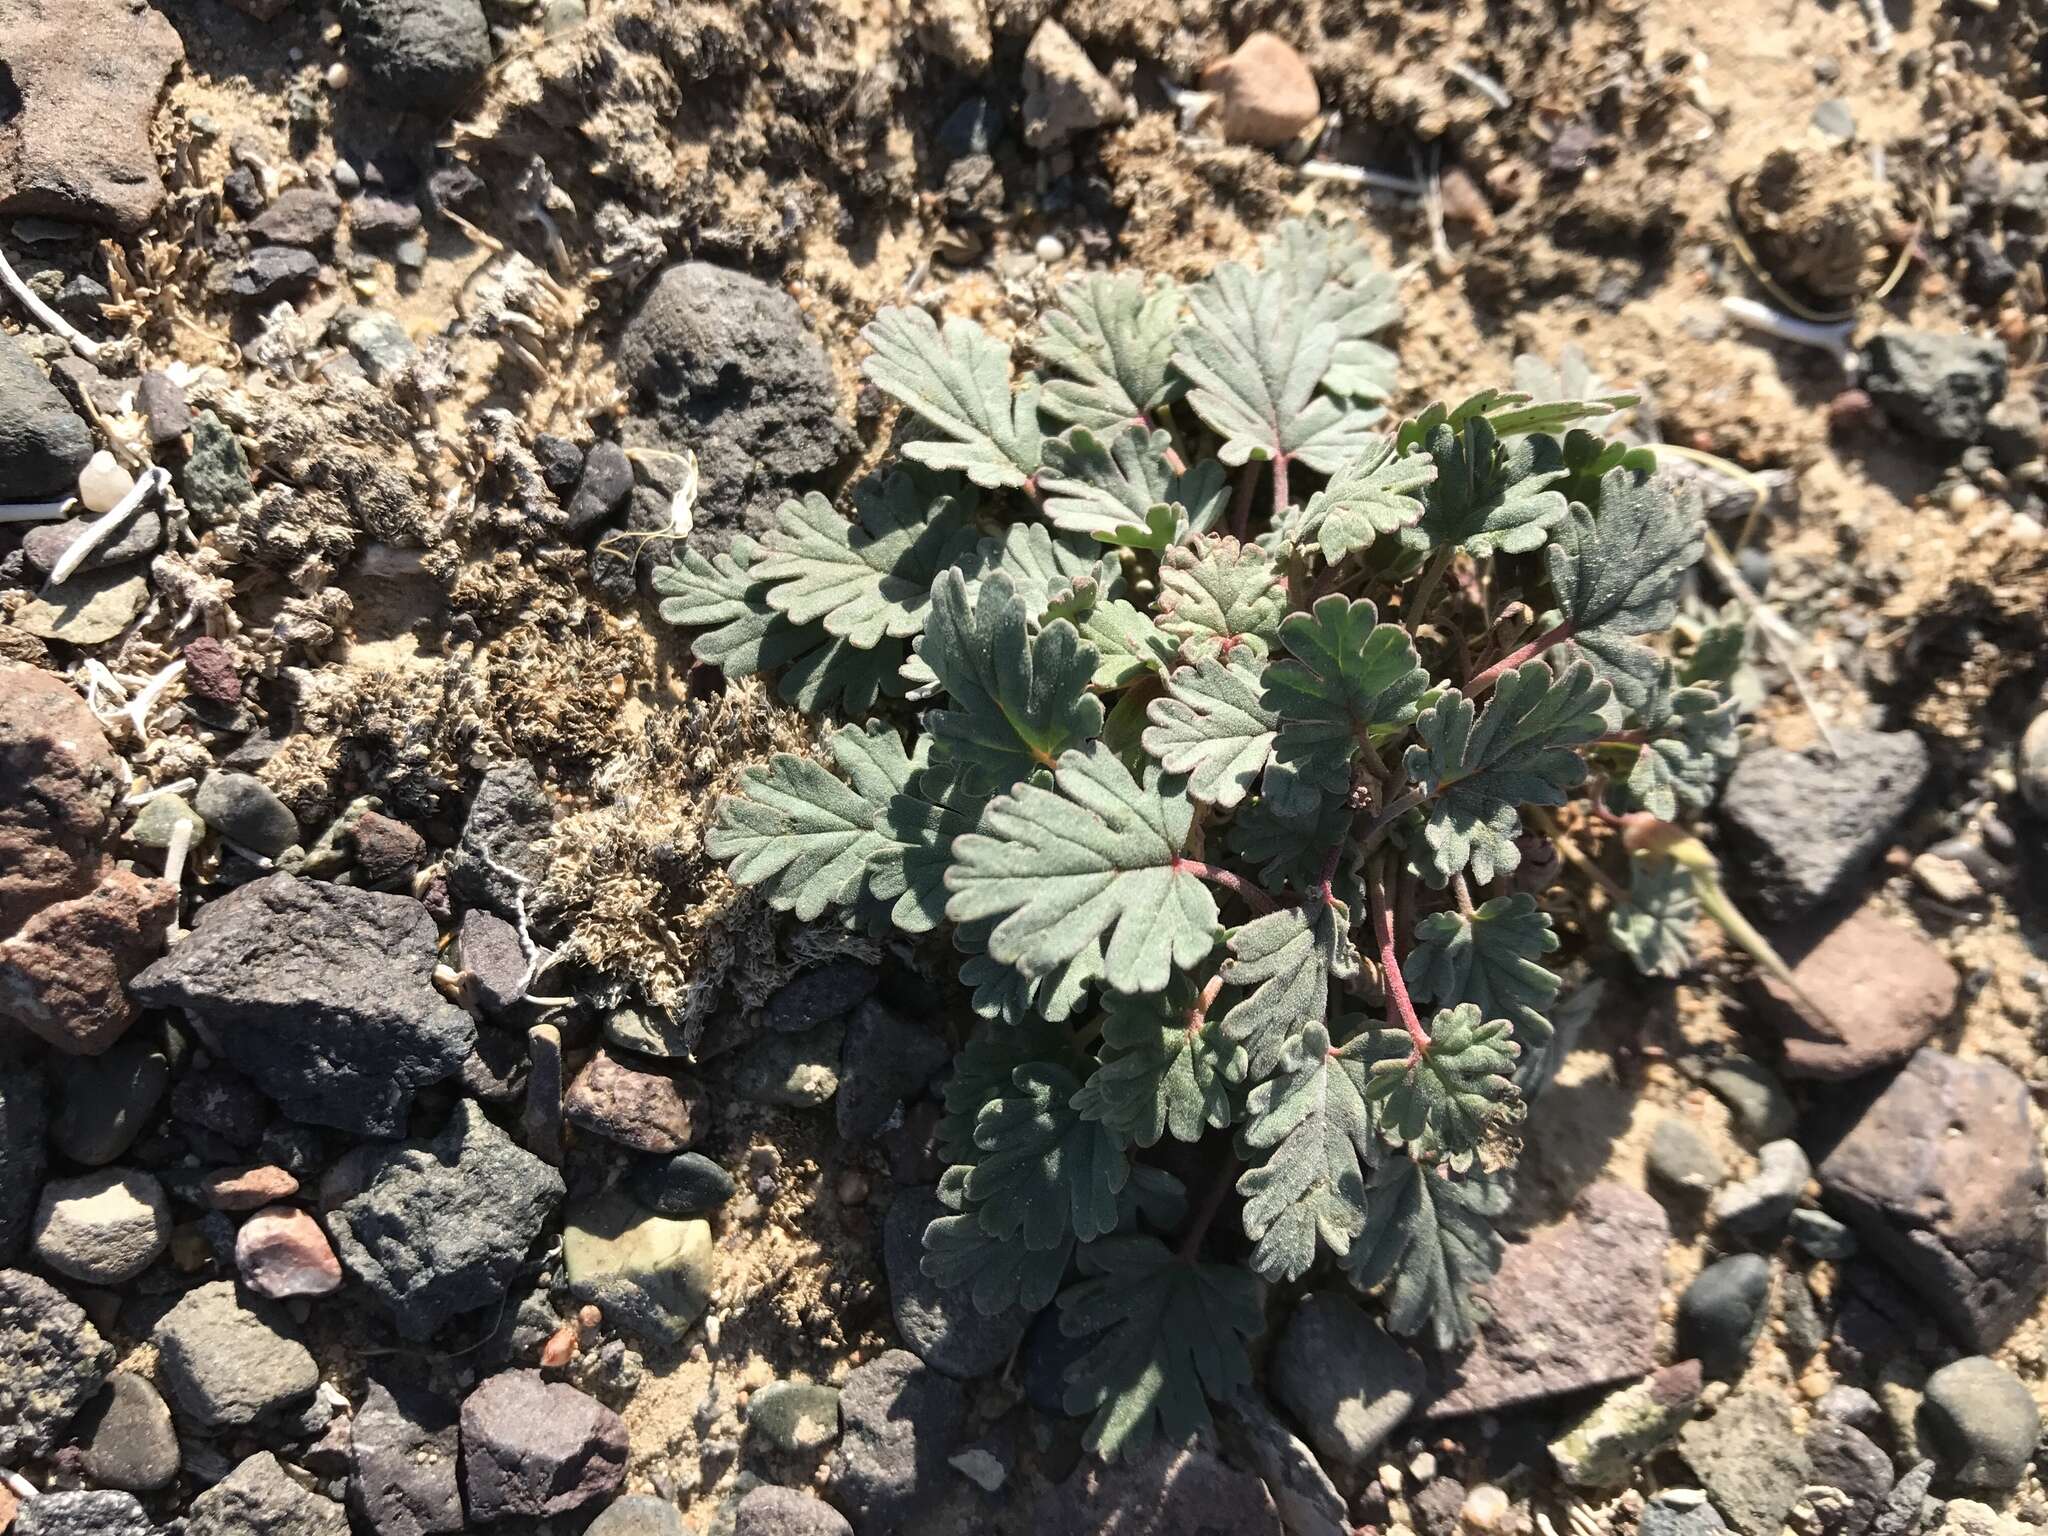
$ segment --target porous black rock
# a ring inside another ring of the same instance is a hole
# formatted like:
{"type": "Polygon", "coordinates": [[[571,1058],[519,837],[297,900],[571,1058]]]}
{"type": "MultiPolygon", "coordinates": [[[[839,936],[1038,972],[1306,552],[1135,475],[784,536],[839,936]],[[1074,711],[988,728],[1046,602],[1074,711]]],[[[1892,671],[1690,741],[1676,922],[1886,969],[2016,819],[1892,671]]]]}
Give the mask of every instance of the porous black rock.
{"type": "Polygon", "coordinates": [[[216,1054],[232,1062],[295,1119],[374,1136],[401,1135],[415,1090],[458,1073],[476,1040],[474,1021],[438,993],[431,980],[438,957],[436,926],[424,906],[409,896],[371,892],[279,874],[246,884],[202,909],[192,933],[134,980],[132,991],[145,1004],[185,1009],[216,1054]]]}
{"type": "Polygon", "coordinates": [[[115,1353],[91,1325],[82,1309],[42,1279],[19,1270],[0,1270],[0,1387],[0,1464],[10,1465],[54,1451],[65,1428],[96,1395],[114,1366],[115,1353]]]}
{"type": "Polygon", "coordinates": [[[450,894],[465,905],[483,907],[510,921],[518,920],[521,893],[547,871],[543,844],[552,829],[552,803],[530,763],[516,759],[492,764],[484,770],[470,805],[458,846],[448,864],[450,894]]]}
{"type": "Polygon", "coordinates": [[[493,63],[488,24],[478,0],[343,0],[341,11],[348,56],[372,92],[397,106],[434,111],[457,103],[477,87],[493,63]]]}
{"type": "Polygon", "coordinates": [[[347,1506],[358,1521],[379,1536],[430,1536],[464,1530],[458,1466],[459,1437],[457,1405],[416,1384],[373,1379],[353,1420],[347,1506]]]}
{"type": "Polygon", "coordinates": [[[74,493],[78,475],[93,454],[93,440],[85,424],[12,335],[0,334],[0,502],[49,500],[74,493]]]}
{"type": "Polygon", "coordinates": [[[160,1320],[155,1331],[159,1375],[175,1413],[191,1426],[207,1431],[244,1427],[275,1418],[307,1403],[319,1384],[318,1368],[282,1307],[239,1291],[232,1281],[216,1281],[191,1290],[160,1320]]]}
{"type": "Polygon", "coordinates": [[[1021,1342],[1031,1314],[1016,1306],[990,1316],[976,1306],[967,1287],[947,1287],[925,1273],[922,1267],[924,1232],[931,1222],[950,1213],[931,1188],[900,1190],[884,1221],[884,1260],[894,1319],[903,1342],[926,1364],[950,1376],[971,1381],[1002,1368],[1021,1342]]]}
{"type": "Polygon", "coordinates": [[[967,1403],[960,1385],[903,1350],[890,1350],[851,1371],[843,1384],[840,1401],[843,1434],[830,1475],[830,1495],[860,1536],[885,1536],[921,1528],[919,1523],[944,1498],[952,1472],[947,1462],[961,1441],[967,1403]]]}
{"type": "Polygon", "coordinates": [[[2006,394],[2007,350],[1997,338],[1889,327],[1880,331],[1863,346],[1861,384],[1875,402],[1899,425],[1938,444],[1969,444],[1977,438],[1992,407],[2006,394]]]}

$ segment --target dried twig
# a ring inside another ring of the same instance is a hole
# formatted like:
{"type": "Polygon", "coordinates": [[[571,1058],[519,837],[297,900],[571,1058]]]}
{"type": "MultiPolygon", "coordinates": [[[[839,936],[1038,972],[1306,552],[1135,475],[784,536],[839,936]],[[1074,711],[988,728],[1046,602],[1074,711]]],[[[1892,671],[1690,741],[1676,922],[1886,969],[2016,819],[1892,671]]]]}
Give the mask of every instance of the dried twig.
{"type": "Polygon", "coordinates": [[[78,354],[88,360],[97,361],[104,345],[84,336],[35,295],[7,260],[4,249],[0,249],[0,280],[14,295],[32,318],[67,341],[78,354]]]}
{"type": "Polygon", "coordinates": [[[1486,98],[1499,110],[1510,110],[1514,104],[1513,98],[1501,84],[1493,77],[1468,64],[1455,60],[1446,64],[1445,69],[1452,75],[1486,98]]]}
{"type": "Polygon", "coordinates": [[[151,466],[126,495],[79,534],[56,563],[45,584],[45,591],[59,586],[78,570],[95,549],[138,509],[146,498],[168,486],[170,479],[169,473],[159,466],[151,466]]]}
{"type": "Polygon", "coordinates": [[[1884,0],[1859,0],[1869,28],[1869,45],[1873,55],[1884,55],[1890,51],[1895,41],[1895,33],[1884,6],[1884,0]]]}

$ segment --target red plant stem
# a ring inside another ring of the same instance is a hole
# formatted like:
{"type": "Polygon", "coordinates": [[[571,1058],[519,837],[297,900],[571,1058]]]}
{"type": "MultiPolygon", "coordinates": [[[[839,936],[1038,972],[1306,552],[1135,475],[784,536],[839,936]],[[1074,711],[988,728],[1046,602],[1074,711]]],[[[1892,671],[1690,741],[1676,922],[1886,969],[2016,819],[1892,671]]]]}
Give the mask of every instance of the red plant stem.
{"type": "Polygon", "coordinates": [[[1235,872],[1197,860],[1176,857],[1172,867],[1178,872],[1187,872],[1230,891],[1238,896],[1257,914],[1263,916],[1278,910],[1278,903],[1264,891],[1235,872]]]}
{"type": "Polygon", "coordinates": [[[1206,1233],[1235,1184],[1240,1165],[1234,1153],[1227,1157],[1204,1197],[1203,1202],[1178,1250],[1178,1257],[1184,1262],[1192,1262],[1197,1256],[1206,1233]]]}
{"type": "Polygon", "coordinates": [[[1284,453],[1277,456],[1273,461],[1272,494],[1273,509],[1272,516],[1273,525],[1278,528],[1289,504],[1289,457],[1284,453]]]}
{"type": "Polygon", "coordinates": [[[1463,872],[1452,875],[1452,887],[1457,906],[1462,916],[1469,920],[1475,916],[1475,907],[1463,872]]]}
{"type": "MultiPolygon", "coordinates": [[[[1185,473],[1185,463],[1178,449],[1170,440],[1164,454],[1165,460],[1172,474],[1179,475],[1185,473]]],[[[1147,414],[1140,413],[1134,420],[1149,431],[1159,429],[1147,414]]]]}
{"type": "Polygon", "coordinates": [[[1257,478],[1256,465],[1251,465],[1241,472],[1241,477],[1234,490],[1231,518],[1233,534],[1241,543],[1248,538],[1250,505],[1257,478]]]}
{"type": "Polygon", "coordinates": [[[1456,545],[1440,551],[1423,573],[1411,606],[1404,603],[1401,621],[1412,630],[1422,617],[1456,554],[1456,545]]]}
{"type": "Polygon", "coordinates": [[[1467,699],[1476,698],[1493,687],[1503,673],[1524,664],[1575,635],[1575,625],[1567,621],[1506,655],[1466,684],[1462,691],[1467,699]]]}
{"type": "Polygon", "coordinates": [[[1387,893],[1385,860],[1374,863],[1369,881],[1369,893],[1383,981],[1387,996],[1391,1022],[1398,1021],[1406,1031],[1418,1056],[1428,1051],[1430,1040],[1420,1024],[1403,978],[1396,949],[1394,913],[1387,893]]]}
{"type": "Polygon", "coordinates": [[[1399,818],[1428,798],[1428,791],[1418,786],[1408,790],[1389,803],[1369,826],[1361,841],[1363,851],[1369,853],[1376,848],[1399,818]]]}

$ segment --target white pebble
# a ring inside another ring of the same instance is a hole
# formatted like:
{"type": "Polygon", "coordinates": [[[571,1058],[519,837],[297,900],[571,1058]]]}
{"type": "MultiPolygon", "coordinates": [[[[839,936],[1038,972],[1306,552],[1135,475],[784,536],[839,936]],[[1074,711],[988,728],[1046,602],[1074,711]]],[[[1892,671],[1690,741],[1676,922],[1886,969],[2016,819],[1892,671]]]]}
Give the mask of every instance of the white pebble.
{"type": "Polygon", "coordinates": [[[1378,1468],[1377,1479],[1380,1485],[1390,1496],[1399,1494],[1402,1490],[1403,1482],[1401,1471],[1397,1466],[1387,1463],[1378,1468]]]}
{"type": "Polygon", "coordinates": [[[1491,1484],[1480,1484],[1470,1489],[1461,1511],[1461,1519],[1467,1526],[1480,1531],[1490,1531],[1496,1529],[1506,1517],[1510,1507],[1508,1495],[1503,1489],[1491,1484]]]}
{"type": "Polygon", "coordinates": [[[1948,492],[1947,505],[1951,513],[1960,514],[1974,510],[1984,502],[1984,493],[1976,486],[1965,483],[1954,487],[1948,492]]]}
{"type": "Polygon", "coordinates": [[[1409,1474],[1417,1485],[1427,1484],[1436,1477],[1437,1467],[1436,1458],[1432,1453],[1425,1451],[1416,1455],[1409,1465],[1409,1474]]]}
{"type": "Polygon", "coordinates": [[[325,81],[329,89],[335,92],[341,92],[349,85],[350,73],[348,65],[344,62],[337,61],[329,65],[325,72],[325,81]]]}
{"type": "Polygon", "coordinates": [[[79,500],[89,513],[99,514],[109,511],[135,487],[134,479],[109,451],[101,450],[95,453],[79,476],[79,500]]]}
{"type": "Polygon", "coordinates": [[[1035,253],[1040,261],[1049,264],[1061,260],[1066,254],[1066,245],[1056,236],[1047,234],[1039,237],[1035,245],[1035,253]]]}

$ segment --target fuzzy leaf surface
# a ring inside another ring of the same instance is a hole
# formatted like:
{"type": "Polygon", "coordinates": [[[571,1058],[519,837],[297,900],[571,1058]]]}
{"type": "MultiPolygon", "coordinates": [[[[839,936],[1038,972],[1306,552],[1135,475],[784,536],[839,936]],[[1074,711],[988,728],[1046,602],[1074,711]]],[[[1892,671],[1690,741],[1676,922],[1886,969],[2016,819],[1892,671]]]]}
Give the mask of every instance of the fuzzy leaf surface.
{"type": "Polygon", "coordinates": [[[1102,976],[1103,956],[1100,941],[1085,945],[1072,957],[1039,976],[1032,976],[987,954],[988,937],[996,925],[994,920],[954,925],[955,947],[964,954],[959,977],[970,992],[973,1009],[978,1016],[1017,1025],[1037,1018],[1061,1023],[1078,1015],[1102,976]]]}
{"type": "Polygon", "coordinates": [[[1205,884],[1179,865],[1193,821],[1193,806],[1180,785],[1149,766],[1138,780],[1103,742],[1062,754],[1051,787],[1025,781],[989,804],[980,830],[955,840],[953,866],[947,871],[948,915],[957,923],[997,920],[987,939],[989,956],[1032,977],[1043,976],[1099,944],[1104,982],[1121,993],[1163,991],[1174,968],[1192,969],[1212,950],[1216,939],[1217,908],[1205,884]]]}
{"type": "Polygon", "coordinates": [[[1573,631],[1573,642],[1613,682],[1618,696],[1633,709],[1654,682],[1659,666],[1632,637],[1668,630],[1676,619],[1682,577],[1704,552],[1704,526],[1662,480],[1617,467],[1601,480],[1599,514],[1580,506],[1556,528],[1545,561],[1559,607],[1573,631]]]}
{"type": "Polygon", "coordinates": [[[1057,420],[1106,431],[1133,421],[1177,397],[1183,387],[1169,368],[1185,296],[1171,284],[1148,286],[1135,276],[1093,274],[1059,288],[1055,307],[1046,311],[1034,347],[1040,358],[1067,377],[1048,381],[1042,394],[1042,408],[1057,420]]]}
{"type": "Polygon", "coordinates": [[[1165,993],[1134,998],[1112,993],[1105,997],[1101,1062],[1074,1100],[1074,1107],[1086,1118],[1100,1123],[1121,1139],[1149,1149],[1167,1135],[1183,1142],[1197,1142],[1207,1129],[1227,1128],[1234,1118],[1233,1090],[1244,1081],[1249,1066],[1244,1050],[1225,1039],[1218,1023],[1210,1019],[1190,1025],[1196,991],[1186,980],[1177,980],[1165,993]]]}
{"type": "Polygon", "coordinates": [[[925,631],[916,644],[917,653],[947,695],[948,707],[931,711],[926,723],[942,756],[981,773],[993,785],[1011,784],[1041,766],[1051,766],[1062,752],[1094,737],[1102,726],[1103,704],[1088,691],[1099,657],[1070,624],[1055,620],[1032,634],[1030,609],[1003,573],[988,577],[971,599],[962,573],[951,569],[937,583],[925,631]]]}
{"type": "Polygon", "coordinates": [[[1308,613],[1290,613],[1280,626],[1280,640],[1291,658],[1275,662],[1265,673],[1264,706],[1279,720],[1273,753],[1277,771],[1267,785],[1280,816],[1299,818],[1312,815],[1316,799],[1349,793],[1354,759],[1375,734],[1413,722],[1429,680],[1405,631],[1395,623],[1381,624],[1372,602],[1331,594],[1319,599],[1308,613]]]}
{"type": "Polygon", "coordinates": [[[1212,460],[1201,460],[1180,475],[1169,468],[1170,435],[1134,423],[1100,432],[1079,425],[1045,442],[1045,464],[1040,479],[1046,517],[1058,529],[1124,547],[1159,550],[1176,540],[1188,527],[1205,528],[1215,521],[1230,493],[1222,467],[1212,460]]]}
{"type": "MultiPolygon", "coordinates": [[[[914,772],[901,791],[891,795],[880,815],[877,828],[885,835],[885,844],[870,855],[868,894],[890,905],[890,919],[902,933],[930,933],[945,916],[944,871],[950,866],[952,839],[977,827],[989,796],[951,765],[914,772]]],[[[925,736],[919,744],[922,749],[931,739],[925,736]]]]}
{"type": "Polygon", "coordinates": [[[1245,648],[1223,657],[1202,656],[1194,666],[1177,668],[1166,681],[1167,697],[1153,700],[1146,711],[1151,723],[1141,737],[1145,749],[1167,772],[1187,776],[1188,792],[1198,801],[1226,809],[1239,803],[1264,768],[1274,740],[1277,718],[1264,702],[1259,661],[1245,648]]]}
{"type": "MultiPolygon", "coordinates": [[[[924,1253],[920,1263],[923,1272],[947,1288],[964,1290],[978,1311],[990,1317],[1016,1307],[1036,1312],[1052,1302],[1064,1278],[1074,1249],[1071,1237],[1046,1250],[1036,1250],[1014,1240],[991,1236],[973,1210],[935,1218],[923,1234],[924,1253]]],[[[947,1169],[948,1176],[965,1175],[966,1169],[947,1169]]]]}
{"type": "Polygon", "coordinates": [[[1561,805],[1585,775],[1585,764],[1576,747],[1601,735],[1609,687],[1581,662],[1554,677],[1539,659],[1503,674],[1482,714],[1456,689],[1450,689],[1414,722],[1418,742],[1407,750],[1404,763],[1411,780],[1433,797],[1422,835],[1427,852],[1422,871],[1438,887],[1468,866],[1483,884],[1519,866],[1520,807],[1561,805]]]}
{"type": "Polygon", "coordinates": [[[904,456],[932,468],[958,470],[978,485],[991,489],[1024,486],[1040,467],[1041,437],[1035,389],[1012,392],[1009,350],[971,321],[953,317],[942,328],[921,308],[884,308],[861,333],[873,353],[862,363],[862,374],[929,425],[937,435],[904,444],[904,456]]]}
{"type": "Polygon", "coordinates": [[[1248,990],[1223,1016],[1223,1035],[1246,1049],[1253,1079],[1264,1079],[1274,1070],[1293,1040],[1309,1023],[1321,1024],[1328,1011],[1331,977],[1342,979],[1357,975],[1359,956],[1349,937],[1350,911],[1345,902],[1335,901],[1310,908],[1287,908],[1256,918],[1231,932],[1222,975],[1227,985],[1248,990]]]}
{"type": "Polygon", "coordinates": [[[1489,1124],[1513,1103],[1512,1073],[1519,1052],[1506,1019],[1485,1019],[1475,1005],[1463,1004],[1437,1012],[1425,1027],[1430,1043],[1426,1050],[1416,1051],[1404,1029],[1377,1030],[1365,1041],[1354,1042],[1370,1069],[1365,1098],[1377,1108],[1380,1129],[1390,1142],[1408,1147],[1412,1154],[1458,1169],[1470,1165],[1489,1124]]]}
{"type": "Polygon", "coordinates": [[[1430,549],[1463,548],[1477,559],[1500,553],[1524,553],[1538,548],[1571,508],[1563,495],[1551,487],[1565,474],[1554,443],[1544,438],[1523,439],[1504,447],[1491,419],[1479,414],[1458,427],[1446,422],[1432,430],[1424,444],[1439,473],[1425,490],[1425,510],[1417,528],[1430,549]]]}
{"type": "Polygon", "coordinates": [[[1177,546],[1166,551],[1160,563],[1159,627],[1191,654],[1230,650],[1245,644],[1261,655],[1267,654],[1288,606],[1283,570],[1265,548],[1226,537],[1204,539],[1200,547],[1177,546]]]}
{"type": "Polygon", "coordinates": [[[1129,1166],[1117,1137],[1107,1126],[1084,1119],[1072,1103],[1082,1084],[1065,1065],[1035,1061],[1012,1069],[1010,1089],[984,1103],[977,1115],[973,1135],[976,1155],[963,1187],[985,1231],[996,1239],[1019,1242],[1036,1252],[1056,1248],[1070,1236],[1085,1243],[1117,1229],[1118,1197],[1129,1177],[1129,1166]]]}
{"type": "Polygon", "coordinates": [[[767,595],[768,604],[797,624],[822,623],[826,632],[861,649],[873,649],[884,637],[907,638],[921,631],[935,577],[975,547],[979,539],[953,496],[933,494],[908,473],[892,475],[877,492],[859,499],[859,523],[849,523],[817,492],[781,504],[776,525],[762,540],[762,557],[752,566],[752,575],[773,584],[767,595]]]}
{"type": "Polygon", "coordinates": [[[1379,438],[1335,471],[1326,486],[1312,494],[1300,517],[1301,539],[1314,544],[1331,565],[1387,536],[1419,523],[1425,511],[1422,495],[1439,474],[1436,460],[1424,453],[1398,453],[1391,439],[1379,438]]]}
{"type": "Polygon", "coordinates": [[[1316,799],[1314,813],[1304,820],[1280,816],[1268,798],[1262,797],[1240,807],[1227,829],[1227,845],[1238,858],[1256,866],[1261,883],[1270,889],[1289,887],[1304,892],[1318,882],[1329,849],[1349,840],[1355,815],[1347,799],[1316,799]]]}
{"type": "Polygon", "coordinates": [[[1109,1460],[1138,1454],[1159,1437],[1176,1444],[1211,1427],[1207,1399],[1226,1400],[1252,1381],[1247,1343],[1264,1325],[1262,1289],[1253,1274],[1237,1265],[1185,1261],[1155,1237],[1125,1234],[1088,1245],[1079,1254],[1083,1278],[1059,1296],[1061,1330],[1069,1337],[1094,1340],[1086,1355],[1067,1368],[1064,1402],[1068,1412],[1093,1414],[1083,1440],[1087,1448],[1109,1460]]]}
{"type": "Polygon", "coordinates": [[[1632,857],[1629,902],[1611,907],[1607,921],[1609,940],[1645,975],[1676,979],[1693,961],[1692,934],[1701,916],[1701,902],[1689,873],[1674,860],[1632,857]]]}
{"type": "Polygon", "coordinates": [[[813,921],[830,905],[849,905],[862,891],[871,857],[888,849],[891,840],[876,826],[891,797],[903,788],[917,765],[889,726],[873,725],[841,729],[828,738],[828,750],[846,778],[842,780],[816,761],[785,754],[745,770],[740,791],[723,799],[703,843],[708,854],[730,865],[731,876],[740,884],[760,888],[773,907],[813,921]]]}
{"type": "Polygon", "coordinates": [[[1367,1063],[1349,1051],[1333,1051],[1325,1024],[1311,1021],[1286,1043],[1273,1077],[1257,1084],[1248,1096],[1241,1139],[1246,1148],[1266,1153],[1264,1160],[1241,1176],[1236,1187],[1245,1198],[1242,1219],[1246,1235],[1255,1241],[1250,1265],[1267,1280],[1293,1281],[1309,1271],[1320,1248],[1342,1258],[1364,1222],[1365,1173],[1380,1157],[1368,1091],[1367,1063]]]}
{"type": "Polygon", "coordinates": [[[1369,402],[1384,401],[1392,391],[1399,370],[1396,353],[1368,339],[1398,321],[1402,312],[1397,275],[1379,269],[1349,226],[1316,220],[1287,220],[1261,243],[1263,265],[1280,272],[1291,282],[1299,299],[1337,329],[1338,339],[1320,385],[1332,394],[1369,402]]]}
{"type": "Polygon", "coordinates": [[[1384,1286],[1388,1325],[1397,1333],[1411,1335],[1425,1330],[1436,1349],[1445,1352],[1472,1341],[1482,1314],[1472,1292],[1498,1272],[1505,1249],[1492,1224],[1507,1208],[1512,1189],[1505,1177],[1474,1171],[1456,1179],[1403,1156],[1382,1162],[1368,1182],[1365,1226],[1350,1248],[1348,1267],[1356,1284],[1365,1291],[1384,1286]]]}
{"type": "Polygon", "coordinates": [[[1177,651],[1172,640],[1161,631],[1148,614],[1122,598],[1104,597],[1095,581],[1081,577],[1067,592],[1056,594],[1045,610],[1046,619],[1066,619],[1099,654],[1091,684],[1098,690],[1119,689],[1148,674],[1163,675],[1173,662],[1177,651]]]}
{"type": "Polygon", "coordinates": [[[1539,963],[1539,958],[1557,950],[1560,943],[1549,918],[1528,892],[1493,897],[1478,906],[1470,918],[1456,911],[1439,912],[1420,919],[1415,926],[1415,943],[1401,969],[1416,1003],[1447,1008],[1470,1003],[1487,1019],[1504,1019],[1513,1024],[1517,1041],[1528,1050],[1542,1046],[1552,1034],[1546,1013],[1562,985],[1559,977],[1539,963]]]}
{"type": "Polygon", "coordinates": [[[1316,393],[1342,338],[1339,326],[1300,299],[1295,284],[1285,272],[1271,269],[1255,273],[1236,263],[1226,263],[1188,295],[1192,321],[1182,332],[1172,361],[1193,385],[1187,399],[1200,419],[1224,439],[1218,454],[1229,467],[1284,456],[1298,459],[1320,473],[1332,473],[1371,442],[1370,425],[1383,413],[1316,393]]]}
{"type": "Polygon", "coordinates": [[[1648,740],[1642,744],[1624,782],[1614,792],[1614,809],[1622,811],[1641,809],[1667,821],[1706,810],[1737,756],[1736,703],[1705,687],[1677,687],[1673,668],[1667,661],[1640,712],[1648,740]]]}

